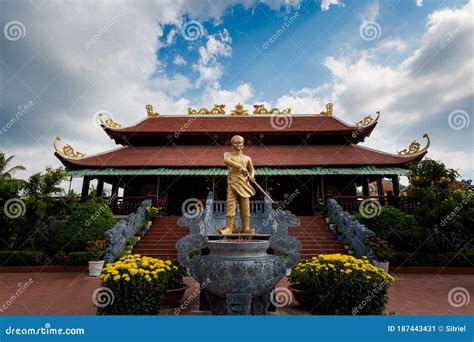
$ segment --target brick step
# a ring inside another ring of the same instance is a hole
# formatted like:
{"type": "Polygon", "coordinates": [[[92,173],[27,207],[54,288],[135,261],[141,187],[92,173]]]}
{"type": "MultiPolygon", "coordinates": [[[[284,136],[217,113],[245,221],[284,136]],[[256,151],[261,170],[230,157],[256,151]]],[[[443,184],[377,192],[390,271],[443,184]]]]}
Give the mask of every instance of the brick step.
{"type": "Polygon", "coordinates": [[[176,240],[142,240],[138,242],[136,246],[145,245],[173,245],[173,247],[176,243],[176,240]]]}
{"type": "Polygon", "coordinates": [[[177,234],[173,232],[163,233],[158,234],[156,233],[150,232],[152,233],[148,233],[142,238],[147,239],[153,239],[168,238],[172,238],[176,240],[189,234],[177,234]]]}

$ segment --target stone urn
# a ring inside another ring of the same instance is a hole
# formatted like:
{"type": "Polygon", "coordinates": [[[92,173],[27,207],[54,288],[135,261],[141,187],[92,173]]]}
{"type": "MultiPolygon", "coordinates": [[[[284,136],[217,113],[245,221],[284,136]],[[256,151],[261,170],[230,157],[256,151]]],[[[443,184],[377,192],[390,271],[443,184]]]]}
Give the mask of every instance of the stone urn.
{"type": "Polygon", "coordinates": [[[217,315],[227,314],[242,315],[266,315],[270,302],[270,294],[273,288],[286,273],[286,266],[283,258],[273,255],[267,254],[270,244],[269,240],[231,240],[224,239],[220,240],[208,241],[207,246],[210,253],[197,258],[191,258],[190,273],[205,289],[205,293],[211,307],[212,314],[217,315]]]}

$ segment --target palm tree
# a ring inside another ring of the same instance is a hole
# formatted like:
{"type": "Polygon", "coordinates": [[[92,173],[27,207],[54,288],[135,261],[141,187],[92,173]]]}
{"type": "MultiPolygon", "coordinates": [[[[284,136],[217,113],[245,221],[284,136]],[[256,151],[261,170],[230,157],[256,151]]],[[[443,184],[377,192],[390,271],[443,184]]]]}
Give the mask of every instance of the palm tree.
{"type": "Polygon", "coordinates": [[[12,178],[13,173],[14,173],[21,170],[25,170],[27,169],[23,166],[14,166],[8,169],[8,165],[15,156],[13,155],[7,158],[5,158],[5,154],[1,152],[0,153],[0,180],[11,180],[12,178]]]}

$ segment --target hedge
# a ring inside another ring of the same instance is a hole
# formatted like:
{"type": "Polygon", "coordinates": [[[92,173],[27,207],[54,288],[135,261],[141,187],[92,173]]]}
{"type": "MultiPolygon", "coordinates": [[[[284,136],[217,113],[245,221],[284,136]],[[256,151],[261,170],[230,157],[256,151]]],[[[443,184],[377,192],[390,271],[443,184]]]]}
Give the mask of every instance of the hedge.
{"type": "Polygon", "coordinates": [[[44,255],[42,252],[32,251],[0,251],[0,265],[5,266],[34,266],[42,264],[44,260],[44,255]]]}
{"type": "Polygon", "coordinates": [[[466,251],[460,253],[456,252],[438,253],[418,253],[414,254],[407,252],[398,252],[391,258],[390,263],[393,266],[449,266],[453,267],[457,266],[462,267],[471,267],[474,263],[474,251],[466,251]]]}

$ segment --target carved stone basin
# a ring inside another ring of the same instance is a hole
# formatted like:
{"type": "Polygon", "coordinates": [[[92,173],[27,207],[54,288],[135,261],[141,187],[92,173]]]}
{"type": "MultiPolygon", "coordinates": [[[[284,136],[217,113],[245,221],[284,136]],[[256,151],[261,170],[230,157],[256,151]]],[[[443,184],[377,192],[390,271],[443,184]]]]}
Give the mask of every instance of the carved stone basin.
{"type": "Polygon", "coordinates": [[[250,314],[263,315],[267,313],[270,301],[270,294],[280,279],[284,277],[287,269],[293,267],[300,258],[301,245],[299,241],[288,234],[288,227],[297,227],[300,223],[294,214],[286,210],[273,210],[270,202],[265,198],[258,213],[251,214],[250,221],[256,232],[256,235],[232,235],[224,237],[217,234],[217,227],[221,227],[225,219],[225,207],[220,203],[216,208],[211,192],[206,202],[205,210],[197,215],[182,215],[178,221],[179,226],[189,228],[189,234],[181,238],[176,245],[179,263],[188,268],[189,274],[199,282],[207,300],[212,313],[216,315],[223,314],[246,315],[250,314]]]}
{"type": "Polygon", "coordinates": [[[286,269],[284,259],[274,255],[266,254],[270,246],[270,241],[266,240],[216,240],[206,242],[210,254],[191,259],[190,274],[202,284],[206,283],[206,295],[212,309],[212,314],[265,314],[268,308],[270,293],[279,280],[285,275],[286,269]]]}

